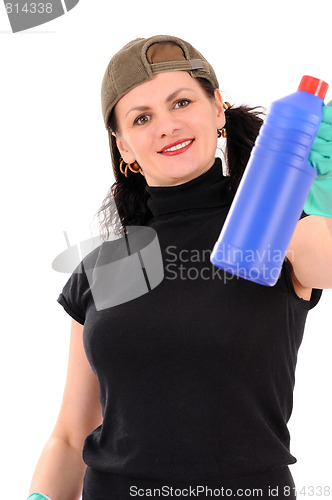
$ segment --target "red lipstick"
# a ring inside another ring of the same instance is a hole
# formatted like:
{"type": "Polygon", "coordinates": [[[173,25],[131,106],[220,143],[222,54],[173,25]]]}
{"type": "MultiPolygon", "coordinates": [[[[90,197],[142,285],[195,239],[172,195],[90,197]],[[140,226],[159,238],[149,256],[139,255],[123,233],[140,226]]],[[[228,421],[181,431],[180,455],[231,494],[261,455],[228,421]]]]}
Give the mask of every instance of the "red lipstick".
{"type": "Polygon", "coordinates": [[[176,155],[181,154],[188,150],[191,146],[194,141],[194,139],[186,139],[186,138],[177,141],[173,143],[167,145],[161,150],[157,153],[162,154],[166,156],[172,156],[176,155]],[[175,149],[170,149],[173,148],[175,149]]]}

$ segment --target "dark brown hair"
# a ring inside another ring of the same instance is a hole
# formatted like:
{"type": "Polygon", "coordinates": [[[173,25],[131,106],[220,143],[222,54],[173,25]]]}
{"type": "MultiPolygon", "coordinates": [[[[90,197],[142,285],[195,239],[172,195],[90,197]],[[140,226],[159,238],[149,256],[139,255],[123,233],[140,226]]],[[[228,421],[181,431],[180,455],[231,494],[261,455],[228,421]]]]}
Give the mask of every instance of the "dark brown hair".
{"type": "MultiPolygon", "coordinates": [[[[148,194],[145,189],[147,184],[144,176],[133,173],[127,177],[120,173],[120,156],[115,137],[109,132],[112,165],[117,173],[117,180],[110,188],[100,208],[96,214],[100,224],[100,234],[103,240],[107,240],[111,230],[118,235],[123,234],[126,225],[145,225],[152,215],[147,205],[148,194]]],[[[231,107],[225,111],[227,137],[225,151],[226,164],[229,177],[229,189],[231,197],[234,196],[248,161],[250,153],[263,121],[259,115],[264,114],[262,108],[241,105],[237,107],[231,107]]],[[[204,78],[196,78],[210,99],[215,99],[214,86],[204,78]]],[[[109,129],[116,132],[117,126],[114,113],[112,113],[109,122],[109,129]]]]}

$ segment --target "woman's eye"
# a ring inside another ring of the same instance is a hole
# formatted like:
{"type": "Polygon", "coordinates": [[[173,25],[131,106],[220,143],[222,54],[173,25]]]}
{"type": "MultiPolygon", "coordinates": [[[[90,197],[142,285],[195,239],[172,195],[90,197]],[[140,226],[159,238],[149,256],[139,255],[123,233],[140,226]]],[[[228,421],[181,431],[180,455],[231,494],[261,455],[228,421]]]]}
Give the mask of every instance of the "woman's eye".
{"type": "Polygon", "coordinates": [[[188,103],[189,105],[191,101],[187,99],[181,99],[177,101],[176,101],[174,106],[176,109],[183,108],[187,106],[188,106],[188,103]]]}
{"type": "Polygon", "coordinates": [[[134,124],[141,125],[143,125],[149,121],[150,119],[149,115],[140,115],[135,119],[134,124]]]}

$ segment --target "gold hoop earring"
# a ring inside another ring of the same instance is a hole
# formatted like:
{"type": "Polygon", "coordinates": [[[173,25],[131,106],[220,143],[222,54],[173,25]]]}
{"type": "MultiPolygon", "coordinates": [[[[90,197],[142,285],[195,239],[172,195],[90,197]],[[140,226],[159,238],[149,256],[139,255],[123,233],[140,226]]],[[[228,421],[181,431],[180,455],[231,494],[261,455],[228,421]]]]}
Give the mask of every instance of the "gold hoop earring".
{"type": "Polygon", "coordinates": [[[128,165],[126,165],[125,170],[123,167],[124,161],[121,157],[120,159],[119,168],[121,173],[127,177],[128,177],[128,165]]]}
{"type": "MultiPolygon", "coordinates": [[[[222,137],[225,138],[227,137],[226,124],[225,124],[223,128],[217,130],[217,134],[218,138],[222,137]]],[[[231,109],[231,104],[228,102],[226,100],[223,104],[224,112],[226,112],[230,107],[231,109]]]]}
{"type": "Polygon", "coordinates": [[[225,125],[222,129],[218,129],[217,131],[217,135],[219,139],[221,137],[226,138],[227,136],[227,132],[225,127],[226,127],[225,125]]]}
{"type": "Polygon", "coordinates": [[[128,162],[124,168],[124,165],[125,163],[123,159],[121,157],[119,167],[121,173],[126,176],[127,178],[129,174],[128,169],[132,172],[135,173],[142,173],[140,174],[144,176],[144,174],[141,168],[137,162],[135,161],[133,165],[132,165],[129,163],[128,162]]]}
{"type": "Polygon", "coordinates": [[[140,174],[144,175],[142,170],[139,164],[135,161],[133,165],[129,164],[128,165],[129,170],[130,170],[134,173],[142,173],[140,174]]]}

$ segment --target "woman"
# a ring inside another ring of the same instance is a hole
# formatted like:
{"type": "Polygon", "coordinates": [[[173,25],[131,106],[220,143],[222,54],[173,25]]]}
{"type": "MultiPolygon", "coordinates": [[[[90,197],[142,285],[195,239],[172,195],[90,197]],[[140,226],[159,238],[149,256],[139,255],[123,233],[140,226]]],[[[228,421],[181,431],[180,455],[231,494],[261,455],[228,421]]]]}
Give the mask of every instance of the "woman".
{"type": "Polygon", "coordinates": [[[83,500],[108,500],[157,496],[167,496],[208,498],[221,496],[275,498],[295,498],[295,487],[288,465],[297,462],[289,450],[290,438],[286,424],[291,414],[296,361],[308,311],[318,303],[323,289],[332,287],[331,256],[331,213],[324,217],[315,211],[315,203],[311,200],[312,214],[299,220],[278,281],[274,287],[264,287],[217,270],[209,263],[209,255],[222,227],[262,121],[254,110],[245,107],[233,108],[223,103],[217,79],[212,67],[190,44],[176,37],[159,36],[131,41],[113,57],[106,71],[102,87],[103,116],[109,135],[116,183],[106,197],[99,213],[103,218],[104,243],[85,258],[79,272],[74,272],[57,300],[73,318],[67,382],[58,421],[37,466],[30,490],[33,499],[72,500],[80,497],[83,485],[83,500]],[[111,307],[98,308],[94,300],[95,283],[89,282],[88,270],[107,262],[109,231],[120,220],[119,234],[134,225],[150,227],[157,232],[164,265],[164,280],[146,293],[111,307]],[[215,157],[217,139],[221,134],[227,137],[228,176],[223,175],[221,160],[215,157]],[[111,205],[114,196],[118,210],[111,205]]]}

